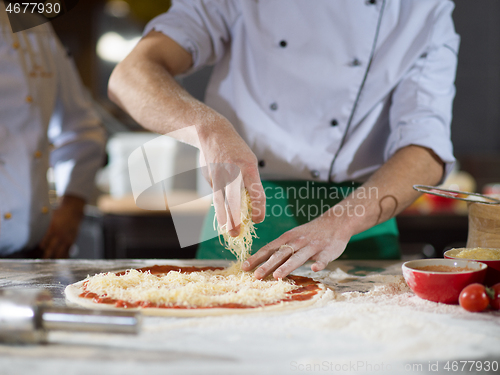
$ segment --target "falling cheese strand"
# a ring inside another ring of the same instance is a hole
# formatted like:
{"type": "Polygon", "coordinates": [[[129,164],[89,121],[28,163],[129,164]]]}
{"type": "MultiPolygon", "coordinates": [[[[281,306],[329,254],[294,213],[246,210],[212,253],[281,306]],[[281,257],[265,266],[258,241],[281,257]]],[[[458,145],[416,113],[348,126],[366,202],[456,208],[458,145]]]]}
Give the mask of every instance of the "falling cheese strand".
{"type": "MultiPolygon", "coordinates": [[[[252,217],[252,213],[251,200],[248,192],[245,188],[241,193],[241,217],[240,232],[237,237],[230,236],[226,222],[223,226],[217,225],[217,230],[221,244],[233,254],[237,259],[237,264],[241,265],[250,255],[252,246],[253,238],[257,237],[252,217]],[[221,236],[224,242],[222,244],[221,236]]],[[[214,228],[215,226],[215,217],[214,219],[214,228]]]]}

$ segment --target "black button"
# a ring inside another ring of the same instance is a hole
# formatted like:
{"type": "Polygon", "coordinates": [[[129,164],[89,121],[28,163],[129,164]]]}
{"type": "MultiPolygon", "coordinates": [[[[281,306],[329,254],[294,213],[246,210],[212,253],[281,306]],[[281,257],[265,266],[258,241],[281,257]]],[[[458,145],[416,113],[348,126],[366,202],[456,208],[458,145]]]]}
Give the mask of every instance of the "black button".
{"type": "Polygon", "coordinates": [[[258,162],[258,166],[261,167],[265,167],[265,161],[263,160],[259,160],[258,162]]]}
{"type": "Polygon", "coordinates": [[[331,120],[330,124],[332,125],[330,126],[336,126],[338,125],[338,121],[336,119],[332,119],[334,120],[331,120]]]}
{"type": "Polygon", "coordinates": [[[427,53],[425,52],[419,57],[422,58],[426,58],[427,57],[427,53]]]}
{"type": "Polygon", "coordinates": [[[366,3],[368,4],[372,4],[370,5],[376,4],[376,0],[367,0],[366,3]]]}
{"type": "Polygon", "coordinates": [[[353,66],[359,66],[361,65],[361,61],[356,58],[351,62],[352,67],[353,66]]]}
{"type": "Polygon", "coordinates": [[[273,103],[270,105],[270,109],[273,110],[273,111],[278,109],[278,107],[277,103],[273,103]]]}
{"type": "Polygon", "coordinates": [[[287,46],[287,42],[285,40],[281,40],[279,43],[280,46],[284,48],[285,47],[287,46]]]}

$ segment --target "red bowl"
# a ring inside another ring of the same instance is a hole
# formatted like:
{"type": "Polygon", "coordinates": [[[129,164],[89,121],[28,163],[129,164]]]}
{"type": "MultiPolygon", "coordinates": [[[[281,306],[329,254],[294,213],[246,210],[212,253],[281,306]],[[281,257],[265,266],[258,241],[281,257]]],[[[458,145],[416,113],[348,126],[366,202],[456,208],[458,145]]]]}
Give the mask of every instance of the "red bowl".
{"type": "Polygon", "coordinates": [[[486,274],[487,266],[483,263],[464,260],[440,259],[422,259],[405,262],[402,266],[402,271],[406,282],[416,295],[427,300],[449,304],[457,304],[459,296],[464,287],[473,283],[482,283],[486,274]],[[442,272],[418,270],[417,268],[428,266],[440,266],[454,267],[458,270],[455,272],[442,272]],[[459,268],[468,268],[472,270],[460,271],[459,268]]]}
{"type": "Polygon", "coordinates": [[[500,282],[500,260],[486,260],[472,259],[456,258],[456,255],[461,251],[466,248],[458,248],[449,250],[444,253],[444,257],[448,259],[465,260],[469,260],[486,264],[488,267],[485,278],[484,283],[485,285],[490,286],[500,282]]]}

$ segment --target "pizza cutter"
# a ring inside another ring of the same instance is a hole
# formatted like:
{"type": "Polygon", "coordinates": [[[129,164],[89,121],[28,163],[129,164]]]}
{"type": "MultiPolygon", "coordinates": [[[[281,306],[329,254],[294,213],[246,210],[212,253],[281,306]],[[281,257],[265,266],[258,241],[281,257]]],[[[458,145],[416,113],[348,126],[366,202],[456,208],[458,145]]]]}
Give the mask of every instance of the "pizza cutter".
{"type": "Polygon", "coordinates": [[[488,204],[500,204],[500,200],[492,197],[476,193],[466,192],[454,190],[439,188],[433,186],[421,185],[414,185],[413,188],[417,191],[428,194],[459,200],[470,202],[488,204]]]}
{"type": "Polygon", "coordinates": [[[97,311],[85,309],[52,306],[52,296],[49,291],[42,289],[19,289],[9,288],[0,290],[0,342],[33,344],[46,342],[48,331],[54,330],[134,334],[138,333],[140,325],[140,314],[131,312],[113,311],[97,311]]]}

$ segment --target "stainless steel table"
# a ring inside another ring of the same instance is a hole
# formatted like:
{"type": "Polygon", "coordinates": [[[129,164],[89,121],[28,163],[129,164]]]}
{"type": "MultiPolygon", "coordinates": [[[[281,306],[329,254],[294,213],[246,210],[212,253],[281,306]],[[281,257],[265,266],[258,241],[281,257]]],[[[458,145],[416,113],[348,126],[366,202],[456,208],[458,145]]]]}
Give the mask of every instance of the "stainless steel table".
{"type": "MultiPolygon", "coordinates": [[[[401,286],[401,262],[385,261],[336,261],[326,270],[314,275],[306,266],[299,269],[298,274],[314,276],[335,290],[336,300],[315,308],[283,313],[238,315],[200,318],[178,318],[144,317],[143,329],[138,336],[89,333],[51,332],[47,345],[27,346],[0,345],[0,374],[141,374],[145,373],[202,374],[370,373],[397,374],[414,372],[425,373],[469,373],[470,365],[486,367],[487,360],[493,374],[495,360],[500,366],[500,312],[474,314],[466,312],[458,306],[441,305],[419,299],[401,286]]],[[[0,287],[24,288],[41,287],[51,290],[56,305],[66,305],[63,291],[67,285],[99,272],[113,271],[154,264],[194,264],[199,265],[226,264],[218,261],[172,260],[130,260],[100,261],[76,260],[40,261],[0,260],[0,287]]]]}

